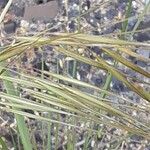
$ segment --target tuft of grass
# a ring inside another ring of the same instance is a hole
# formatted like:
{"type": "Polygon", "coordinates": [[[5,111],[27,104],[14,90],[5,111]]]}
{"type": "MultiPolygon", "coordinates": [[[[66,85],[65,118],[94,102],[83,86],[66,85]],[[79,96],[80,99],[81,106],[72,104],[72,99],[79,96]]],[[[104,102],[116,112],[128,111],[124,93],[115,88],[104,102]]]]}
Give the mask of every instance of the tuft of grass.
{"type": "MultiPolygon", "coordinates": [[[[0,53],[1,71],[0,78],[5,85],[6,93],[0,91],[0,97],[7,101],[0,101],[0,110],[14,113],[16,118],[20,137],[25,150],[30,150],[33,146],[36,150],[36,143],[34,138],[31,146],[30,136],[24,120],[24,116],[42,121],[43,129],[46,122],[47,126],[48,134],[47,140],[43,140],[44,142],[43,149],[52,149],[51,141],[52,139],[51,134],[53,126],[56,128],[54,135],[55,139],[55,149],[58,149],[59,145],[59,130],[61,126],[67,126],[67,136],[68,134],[67,145],[68,149],[74,149],[76,146],[76,134],[75,130],[82,130],[82,127],[78,125],[78,122],[83,123],[85,126],[85,130],[84,149],[88,149],[88,146],[92,139],[96,140],[99,136],[103,138],[106,133],[102,128],[95,129],[95,125],[103,124],[109,127],[118,128],[127,133],[126,137],[123,135],[115,146],[116,149],[123,145],[124,141],[127,136],[135,134],[150,140],[150,128],[148,123],[140,120],[137,116],[133,116],[130,112],[136,111],[141,112],[149,112],[149,108],[150,96],[149,92],[140,85],[141,82],[146,85],[147,84],[136,78],[137,83],[134,82],[135,79],[124,73],[118,68],[117,63],[119,63],[141,75],[146,78],[150,78],[150,73],[129,61],[121,55],[124,54],[135,57],[137,59],[149,63],[150,59],[144,57],[134,52],[134,49],[140,47],[140,46],[148,48],[150,47],[149,43],[134,42],[125,40],[124,36],[130,32],[127,31],[128,25],[128,20],[130,18],[132,0],[129,0],[126,13],[126,18],[120,21],[123,22],[122,28],[121,39],[116,39],[103,36],[96,36],[83,33],[80,32],[81,23],[80,22],[82,16],[94,10],[95,8],[90,9],[88,12],[79,15],[78,20],[78,29],[79,33],[50,33],[54,36],[43,36],[47,31],[42,32],[35,36],[27,37],[15,37],[16,43],[10,46],[2,47],[3,50],[0,53]],[[7,64],[7,59],[15,59],[25,52],[34,47],[39,47],[40,51],[42,54],[42,69],[37,71],[41,72],[39,77],[28,74],[21,73],[17,71],[15,76],[10,76],[11,69],[8,69],[9,62],[7,64]],[[44,71],[43,62],[43,51],[42,46],[49,45],[53,47],[55,51],[56,51],[74,59],[74,62],[72,70],[72,78],[59,74],[59,68],[57,64],[57,73],[55,73],[44,71]],[[82,62],[103,70],[107,73],[107,78],[104,87],[100,88],[90,84],[80,81],[76,79],[76,66],[78,61],[82,62]],[[124,98],[119,95],[112,92],[108,89],[112,80],[112,77],[115,77],[126,85],[132,91],[140,96],[149,105],[138,104],[129,99],[124,98]],[[87,47],[91,47],[96,46],[101,47],[102,51],[114,59],[113,64],[110,64],[101,57],[92,52],[93,59],[82,55],[77,52],[77,48],[82,48],[85,52],[87,47]],[[18,87],[33,97],[37,101],[32,101],[27,98],[22,98],[19,94],[16,87],[18,87]],[[24,112],[23,110],[31,110],[40,114],[47,112],[49,116],[33,114],[28,112],[24,112]],[[100,94],[100,96],[79,90],[81,88],[93,90],[96,94],[100,94]],[[111,101],[111,97],[115,97],[117,102],[111,101]],[[66,116],[65,121],[61,119],[61,115],[66,116]],[[123,104],[117,103],[119,100],[123,101],[123,104]],[[86,126],[85,124],[90,122],[90,126],[86,126]],[[56,117],[52,117],[54,113],[56,117]]],[[[130,34],[134,34],[141,20],[146,13],[149,7],[148,3],[133,30],[130,34]]],[[[66,0],[66,8],[68,7],[66,0]]],[[[43,132],[43,139],[45,136],[43,132]]]]}

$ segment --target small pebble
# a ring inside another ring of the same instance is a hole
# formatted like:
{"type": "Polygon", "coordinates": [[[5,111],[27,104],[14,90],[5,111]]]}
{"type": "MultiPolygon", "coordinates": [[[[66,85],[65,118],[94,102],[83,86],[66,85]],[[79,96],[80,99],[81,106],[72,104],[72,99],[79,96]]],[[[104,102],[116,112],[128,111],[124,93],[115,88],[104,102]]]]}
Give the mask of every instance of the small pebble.
{"type": "Polygon", "coordinates": [[[78,50],[79,54],[83,54],[84,50],[83,48],[79,48],[78,50]]]}
{"type": "Polygon", "coordinates": [[[17,26],[15,22],[11,21],[13,22],[8,22],[4,24],[4,31],[8,34],[10,34],[15,33],[16,29],[17,26]]]}
{"type": "Polygon", "coordinates": [[[68,26],[69,26],[70,31],[75,31],[76,25],[75,26],[75,21],[71,21],[68,26]]]}
{"type": "Polygon", "coordinates": [[[137,8],[137,4],[136,1],[132,1],[132,4],[133,8],[137,8]]]}
{"type": "Polygon", "coordinates": [[[45,2],[42,0],[35,0],[36,4],[43,4],[45,2]]]}
{"type": "Polygon", "coordinates": [[[101,17],[101,13],[102,12],[98,11],[94,13],[94,17],[99,20],[100,20],[102,16],[101,17]]]}
{"type": "Polygon", "coordinates": [[[91,142],[91,147],[94,147],[95,143],[95,141],[93,139],[91,142]]]}
{"type": "Polygon", "coordinates": [[[91,4],[90,0],[86,0],[88,10],[89,9],[90,9],[91,4]]]}
{"type": "Polygon", "coordinates": [[[29,22],[25,21],[26,20],[21,20],[20,25],[22,27],[26,29],[29,27],[29,22]]]}

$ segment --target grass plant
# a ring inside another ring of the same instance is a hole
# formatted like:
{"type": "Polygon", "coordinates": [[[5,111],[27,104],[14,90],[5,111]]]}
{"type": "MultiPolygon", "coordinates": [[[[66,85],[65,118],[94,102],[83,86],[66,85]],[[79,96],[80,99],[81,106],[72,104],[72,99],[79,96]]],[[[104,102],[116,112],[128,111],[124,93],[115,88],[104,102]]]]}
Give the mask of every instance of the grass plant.
{"type": "MultiPolygon", "coordinates": [[[[150,113],[149,109],[150,95],[149,91],[142,86],[149,87],[149,83],[141,80],[140,78],[135,79],[119,69],[118,64],[121,64],[125,67],[135,72],[142,77],[149,79],[150,77],[150,73],[127,59],[124,55],[131,56],[146,63],[150,63],[150,59],[142,56],[134,51],[136,48],[143,47],[149,51],[150,43],[146,42],[140,42],[132,41],[130,37],[129,41],[125,38],[126,34],[133,36],[142,20],[147,13],[150,5],[150,3],[148,3],[143,11],[138,17],[138,19],[132,31],[128,32],[128,22],[131,17],[132,0],[129,0],[124,19],[113,22],[115,23],[122,22],[121,36],[115,39],[108,35],[106,36],[99,36],[83,33],[81,31],[81,21],[83,16],[97,9],[102,5],[106,4],[106,2],[94,8],[90,8],[88,12],[81,14],[76,18],[72,18],[78,20],[78,33],[49,33],[54,36],[46,36],[47,30],[36,35],[32,36],[14,36],[15,43],[1,47],[0,56],[1,69],[0,72],[0,79],[2,82],[6,91],[0,91],[0,111],[4,112],[13,113],[17,123],[17,130],[23,146],[24,150],[32,150],[36,145],[36,139],[30,139],[31,135],[29,131],[30,127],[27,126],[25,118],[34,119],[42,124],[43,138],[43,149],[52,149],[52,145],[54,144],[56,150],[60,147],[60,138],[59,131],[63,129],[68,131],[64,131],[65,135],[63,135],[64,141],[61,141],[63,146],[66,145],[68,150],[77,148],[77,137],[79,131],[84,131],[83,149],[86,150],[93,139],[104,138],[105,134],[110,134],[105,131],[105,127],[120,129],[123,133],[122,138],[121,136],[116,145],[112,145],[117,149],[124,144],[127,138],[131,137],[133,135],[141,136],[150,141],[150,128],[149,123],[145,121],[141,121],[138,117],[133,115],[132,112],[145,113],[145,114],[150,113]],[[54,51],[67,57],[73,58],[74,60],[72,71],[72,77],[59,74],[59,69],[58,64],[56,73],[44,70],[44,49],[43,47],[48,45],[52,46],[54,51]],[[39,48],[42,55],[42,69],[38,71],[37,75],[24,73],[23,71],[14,71],[11,69],[10,62],[18,59],[26,52],[35,48],[39,48]],[[103,87],[98,87],[89,83],[81,81],[77,79],[77,66],[78,62],[82,62],[100,70],[103,70],[107,75],[105,83],[103,87]],[[143,103],[137,103],[127,98],[121,97],[120,94],[114,93],[109,88],[113,77],[122,82],[130,91],[139,96],[143,103]],[[113,63],[111,64],[101,57],[92,52],[93,58],[83,55],[78,52],[78,48],[82,48],[86,53],[87,47],[92,47],[94,46],[101,47],[102,52],[113,58],[113,63]],[[23,97],[21,91],[25,92],[31,97],[36,100],[34,101],[29,98],[23,97]],[[95,94],[88,93],[82,90],[83,88],[93,90],[95,94]],[[115,96],[115,103],[110,99],[115,96]],[[51,133],[54,132],[54,141],[51,134],[51,133]],[[46,126],[47,133],[44,132],[46,126]],[[64,140],[67,135],[67,141],[64,140]],[[119,101],[123,101],[120,105],[119,101]]],[[[4,150],[7,149],[6,145],[2,137],[0,137],[0,145],[4,150]]],[[[93,146],[97,148],[98,143],[93,146]]],[[[66,0],[66,9],[68,1],[66,0]]]]}

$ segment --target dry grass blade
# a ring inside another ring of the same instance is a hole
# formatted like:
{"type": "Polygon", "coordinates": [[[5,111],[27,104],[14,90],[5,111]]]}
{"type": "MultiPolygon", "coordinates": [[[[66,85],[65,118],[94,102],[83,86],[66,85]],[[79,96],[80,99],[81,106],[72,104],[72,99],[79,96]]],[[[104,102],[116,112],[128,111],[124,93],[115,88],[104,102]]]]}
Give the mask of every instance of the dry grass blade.
{"type": "Polygon", "coordinates": [[[135,58],[144,62],[148,62],[149,64],[150,60],[150,59],[142,56],[143,55],[140,55],[134,52],[128,48],[125,48],[121,47],[123,48],[119,47],[117,49],[122,52],[129,55],[130,56],[135,57],[135,58]]]}
{"type": "MultiPolygon", "coordinates": [[[[54,77],[67,82],[70,83],[75,84],[73,85],[78,85],[78,86],[87,88],[92,89],[98,92],[103,92],[107,94],[108,95],[116,97],[117,99],[121,99],[121,100],[134,104],[138,105],[137,104],[132,102],[131,100],[123,98],[112,92],[105,90],[102,89],[87,83],[74,79],[70,78],[60,75],[54,73],[46,72],[48,71],[43,71],[43,74],[52,76],[53,77],[54,77]]],[[[0,79],[5,80],[12,82],[14,82],[20,85],[20,84],[25,86],[28,87],[43,89],[43,90],[46,88],[44,88],[40,85],[36,83],[32,82],[33,77],[32,79],[30,76],[28,76],[22,74],[18,74],[24,77],[18,78],[10,77],[2,75],[1,77],[0,75],[0,79]]],[[[32,90],[27,89],[25,90],[32,93],[30,94],[32,94],[34,93],[30,91],[32,90]]],[[[36,93],[35,90],[34,92],[36,93]]],[[[100,99],[103,100],[105,99],[100,99]]],[[[46,97],[46,94],[45,95],[46,97]]]]}
{"type": "Polygon", "coordinates": [[[115,75],[115,77],[120,80],[128,86],[126,87],[128,87],[138,94],[142,97],[148,101],[150,101],[150,94],[142,89],[142,87],[135,85],[133,82],[129,81],[128,80],[123,74],[118,71],[113,67],[109,65],[109,64],[99,57],[97,57],[97,59],[98,61],[91,60],[93,61],[91,62],[90,63],[88,58],[87,57],[88,61],[85,60],[86,57],[85,56],[83,60],[82,57],[84,56],[79,56],[81,55],[74,53],[76,52],[69,51],[61,48],[57,48],[58,51],[61,52],[66,55],[74,58],[78,60],[94,66],[108,71],[112,73],[114,77],[115,75]],[[80,58],[82,59],[79,59],[80,58]]]}
{"type": "Polygon", "coordinates": [[[142,69],[136,65],[131,62],[128,61],[116,52],[114,52],[114,51],[103,48],[101,49],[108,54],[110,56],[119,62],[120,62],[126,66],[139,73],[148,78],[150,78],[150,73],[142,69]]]}
{"type": "MultiPolygon", "coordinates": [[[[128,121],[128,123],[137,122],[137,121],[133,119],[129,116],[116,109],[111,107],[111,106],[97,100],[77,90],[64,87],[60,95],[61,97],[56,101],[59,101],[59,99],[63,99],[71,101],[74,99],[80,101],[81,105],[78,104],[76,108],[78,108],[79,109],[74,109],[71,107],[65,104],[63,105],[56,105],[60,107],[60,108],[64,108],[72,112],[77,112],[75,113],[82,115],[80,116],[86,117],[89,119],[98,123],[100,118],[95,117],[98,115],[102,115],[98,113],[100,112],[96,112],[96,108],[95,110],[90,109],[93,107],[103,109],[103,106],[105,111],[112,113],[115,115],[119,116],[121,115],[124,119],[128,121]],[[71,94],[72,96],[72,100],[70,99],[71,94]],[[88,112],[88,114],[83,112],[88,112]],[[86,104],[85,106],[82,104],[86,104]],[[67,94],[67,95],[65,94],[66,92],[67,94]],[[80,94],[80,98],[79,96],[80,94]]],[[[68,113],[45,106],[48,104],[43,105],[33,102],[26,101],[22,99],[23,100],[18,100],[19,98],[18,97],[2,93],[1,92],[0,97],[11,100],[17,102],[16,104],[0,102],[3,104],[7,106],[13,106],[19,108],[26,109],[30,109],[38,111],[51,111],[59,113],[68,114],[70,113],[68,113]],[[31,108],[28,107],[30,106],[31,108]]],[[[147,133],[139,128],[137,128],[137,130],[126,125],[115,121],[114,119],[112,123],[112,121],[110,117],[110,121],[106,122],[104,120],[100,120],[105,124],[107,124],[115,127],[119,127],[122,129],[126,129],[126,130],[135,134],[141,134],[145,137],[149,136],[147,134],[147,133]]],[[[46,84],[44,80],[38,79],[35,80],[35,82],[38,83],[47,89],[55,93],[56,93],[57,96],[59,91],[60,93],[60,88],[62,88],[61,85],[58,89],[53,87],[53,85],[51,88],[51,84],[46,84]]],[[[29,90],[30,93],[35,95],[35,97],[40,98],[38,99],[47,103],[52,104],[50,101],[45,101],[45,94],[43,93],[33,91],[29,90]]],[[[39,116],[31,115],[33,114],[28,114],[29,117],[34,116],[34,118],[38,118],[43,120],[43,118],[39,116]]],[[[50,99],[48,98],[52,99],[51,98],[48,94],[47,99],[50,99]]],[[[25,114],[25,113],[20,111],[21,114],[25,114]]],[[[13,110],[14,112],[18,112],[19,111],[13,110]]],[[[2,108],[5,109],[7,108],[2,108]]]]}
{"type": "MultiPolygon", "coordinates": [[[[146,92],[141,89],[143,88],[137,88],[133,83],[131,84],[128,80],[127,82],[127,78],[126,78],[118,72],[114,68],[110,66],[105,62],[102,59],[98,58],[99,62],[95,61],[85,57],[79,55],[74,52],[66,50],[61,48],[57,48],[58,51],[62,52],[68,56],[72,57],[80,61],[87,63],[96,67],[110,71],[115,77],[119,78],[119,80],[123,81],[126,85],[138,94],[145,99],[149,101],[149,94],[146,92]]],[[[79,34],[77,35],[70,35],[69,38],[72,37],[78,39],[82,38],[81,39],[86,41],[87,43],[88,39],[90,42],[98,41],[96,42],[105,42],[109,43],[109,40],[104,38],[100,38],[96,36],[88,36],[79,34]]],[[[141,45],[149,46],[150,45],[145,43],[127,42],[122,40],[118,40],[120,41],[110,39],[110,43],[116,44],[114,43],[121,44],[125,44],[141,45]],[[112,42],[114,41],[115,43],[112,42]]],[[[57,39],[56,41],[54,40],[50,41],[52,40],[45,41],[45,37],[43,40],[42,38],[38,40],[37,43],[41,45],[45,44],[49,42],[51,43],[56,42],[57,42],[62,38],[57,39]]],[[[139,72],[149,77],[148,73],[144,72],[142,73],[142,70],[137,67],[135,69],[132,65],[128,63],[127,65],[131,67],[137,71],[138,70],[139,72]]],[[[15,54],[16,53],[12,54],[15,55],[15,54]]],[[[64,41],[64,36],[63,39],[64,41]]],[[[66,42],[65,40],[64,42],[66,42]]],[[[2,54],[1,56],[3,56],[2,54]]]]}
{"type": "Polygon", "coordinates": [[[3,50],[0,54],[0,61],[3,61],[9,58],[19,54],[23,52],[32,47],[37,46],[41,46],[49,44],[54,45],[59,45],[61,44],[79,46],[93,45],[106,44],[124,46],[145,46],[149,47],[150,45],[150,44],[146,43],[134,42],[130,42],[122,40],[106,38],[107,37],[102,37],[90,35],[82,34],[72,34],[66,33],[66,34],[52,38],[34,37],[16,37],[17,40],[21,41],[21,43],[16,45],[11,46],[8,48],[3,50]]]}
{"type": "Polygon", "coordinates": [[[3,11],[0,16],[0,24],[1,24],[6,14],[9,9],[9,8],[11,5],[13,0],[9,0],[3,11]]]}
{"type": "Polygon", "coordinates": [[[97,57],[97,59],[107,70],[113,74],[113,76],[114,76],[125,84],[126,84],[127,88],[128,87],[133,91],[139,95],[143,98],[148,101],[150,101],[150,94],[148,92],[144,91],[144,89],[142,87],[138,86],[133,82],[132,81],[128,81],[128,80],[123,74],[118,71],[113,67],[111,66],[102,59],[97,57]]]}

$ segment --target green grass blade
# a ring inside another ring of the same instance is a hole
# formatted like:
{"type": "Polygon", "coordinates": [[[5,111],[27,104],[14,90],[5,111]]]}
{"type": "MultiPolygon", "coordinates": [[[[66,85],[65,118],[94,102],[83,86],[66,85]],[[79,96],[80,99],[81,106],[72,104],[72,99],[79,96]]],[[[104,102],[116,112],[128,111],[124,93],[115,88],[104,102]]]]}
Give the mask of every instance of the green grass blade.
{"type": "MultiPolygon", "coordinates": [[[[17,123],[18,128],[22,143],[25,150],[32,150],[32,145],[29,138],[30,137],[29,134],[28,129],[25,122],[24,117],[20,115],[15,115],[15,116],[17,123]]],[[[3,82],[5,87],[8,94],[13,95],[17,95],[18,93],[16,92],[12,82],[11,82],[4,80],[3,82]]],[[[8,72],[4,72],[4,75],[9,76],[9,73],[8,72]]],[[[15,110],[15,107],[14,108],[15,110]]]]}
{"type": "MultiPolygon", "coordinates": [[[[129,18],[131,14],[132,6],[132,0],[128,0],[126,13],[125,14],[125,18],[129,18]]],[[[122,32],[126,32],[128,27],[128,19],[122,23],[122,32]]],[[[123,40],[124,35],[122,38],[123,40]]]]}
{"type": "Polygon", "coordinates": [[[2,138],[1,136],[0,139],[0,149],[3,150],[8,150],[8,149],[6,145],[6,144],[2,138]]]}

